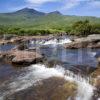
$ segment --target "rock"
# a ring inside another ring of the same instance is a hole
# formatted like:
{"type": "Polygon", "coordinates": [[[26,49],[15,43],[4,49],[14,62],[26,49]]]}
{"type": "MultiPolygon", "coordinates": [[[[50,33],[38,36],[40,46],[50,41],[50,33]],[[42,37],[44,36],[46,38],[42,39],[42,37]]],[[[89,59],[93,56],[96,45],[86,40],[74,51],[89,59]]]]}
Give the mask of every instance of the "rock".
{"type": "Polygon", "coordinates": [[[97,60],[98,61],[98,65],[100,65],[100,57],[98,57],[97,60]]]}
{"type": "Polygon", "coordinates": [[[86,42],[71,42],[73,43],[68,43],[64,45],[65,48],[72,49],[84,48],[88,46],[88,43],[86,42]]]}
{"type": "Polygon", "coordinates": [[[15,35],[9,34],[5,34],[3,37],[4,40],[10,40],[15,37],[15,35]]]}
{"type": "Polygon", "coordinates": [[[99,67],[100,65],[100,52],[97,52],[95,56],[97,60],[98,64],[99,67]]]}
{"type": "Polygon", "coordinates": [[[31,64],[41,61],[42,61],[42,56],[35,52],[21,51],[17,51],[16,53],[15,51],[13,55],[15,56],[12,60],[13,65],[14,64],[19,64],[25,65],[29,64],[27,65],[31,64]]]}
{"type": "Polygon", "coordinates": [[[24,43],[23,42],[24,38],[20,36],[18,36],[16,37],[11,39],[10,42],[16,44],[24,43]]]}
{"type": "Polygon", "coordinates": [[[64,43],[64,47],[70,49],[74,49],[87,48],[100,48],[100,44],[98,43],[96,43],[92,41],[93,42],[87,41],[79,41],[81,42],[77,41],[78,42],[74,41],[76,42],[73,42],[65,44],[64,43]]]}
{"type": "Polygon", "coordinates": [[[0,35],[0,39],[3,39],[3,35],[0,35]]]}
{"type": "Polygon", "coordinates": [[[1,55],[1,59],[5,59],[3,60],[6,61],[16,65],[26,65],[24,66],[28,65],[40,62],[43,60],[43,56],[40,54],[39,54],[36,52],[35,51],[33,52],[22,50],[24,51],[18,50],[13,50],[3,53],[0,54],[1,55]]]}
{"type": "Polygon", "coordinates": [[[92,82],[95,87],[93,98],[93,100],[98,100],[99,97],[100,99],[100,65],[98,65],[95,71],[91,73],[91,76],[93,80],[92,81],[94,82],[92,82]]]}
{"type": "Polygon", "coordinates": [[[19,50],[23,50],[28,49],[28,46],[25,44],[23,43],[19,45],[14,48],[15,49],[19,50]]]}
{"type": "Polygon", "coordinates": [[[91,75],[94,79],[95,78],[99,76],[100,76],[100,69],[99,66],[96,70],[91,73],[91,75]]]}
{"type": "Polygon", "coordinates": [[[63,64],[64,63],[60,61],[55,59],[51,59],[53,60],[46,60],[44,61],[45,65],[49,67],[49,68],[56,67],[58,65],[62,66],[63,64]]]}
{"type": "Polygon", "coordinates": [[[85,48],[100,48],[100,35],[91,35],[91,36],[80,38],[75,39],[73,42],[65,44],[64,45],[65,48],[72,49],[85,48]]]}
{"type": "Polygon", "coordinates": [[[48,79],[46,79],[42,81],[37,82],[37,85],[31,87],[27,89],[25,89],[21,91],[15,93],[4,98],[6,99],[3,100],[66,100],[70,97],[74,97],[76,94],[77,89],[77,85],[75,83],[66,81],[62,78],[58,77],[52,77],[48,79]]]}

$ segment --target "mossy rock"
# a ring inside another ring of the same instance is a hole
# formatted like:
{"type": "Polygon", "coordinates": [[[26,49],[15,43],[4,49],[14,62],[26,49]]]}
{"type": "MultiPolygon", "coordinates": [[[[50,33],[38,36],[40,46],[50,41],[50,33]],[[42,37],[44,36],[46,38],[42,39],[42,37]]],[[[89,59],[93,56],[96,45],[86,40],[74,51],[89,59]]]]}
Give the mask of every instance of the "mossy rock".
{"type": "Polygon", "coordinates": [[[37,83],[38,84],[29,88],[15,93],[6,97],[4,100],[66,100],[70,97],[74,97],[76,94],[77,89],[77,85],[75,83],[67,81],[65,79],[57,77],[51,77],[53,78],[46,79],[37,83]]]}
{"type": "Polygon", "coordinates": [[[99,75],[100,77],[100,67],[98,67],[92,74],[91,72],[91,76],[94,78],[98,77],[99,75]]]}

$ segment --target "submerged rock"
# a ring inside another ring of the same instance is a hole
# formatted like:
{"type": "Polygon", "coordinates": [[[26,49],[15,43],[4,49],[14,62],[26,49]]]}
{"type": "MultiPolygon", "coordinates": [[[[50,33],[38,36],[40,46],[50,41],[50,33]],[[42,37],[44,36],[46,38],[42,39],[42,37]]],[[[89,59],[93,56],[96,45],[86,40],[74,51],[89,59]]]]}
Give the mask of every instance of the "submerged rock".
{"type": "Polygon", "coordinates": [[[76,94],[77,89],[77,85],[75,83],[66,81],[62,78],[56,77],[51,77],[53,78],[46,79],[42,81],[37,83],[37,85],[35,85],[29,88],[15,93],[11,95],[6,97],[4,100],[66,100],[70,97],[74,97],[76,94]]]}

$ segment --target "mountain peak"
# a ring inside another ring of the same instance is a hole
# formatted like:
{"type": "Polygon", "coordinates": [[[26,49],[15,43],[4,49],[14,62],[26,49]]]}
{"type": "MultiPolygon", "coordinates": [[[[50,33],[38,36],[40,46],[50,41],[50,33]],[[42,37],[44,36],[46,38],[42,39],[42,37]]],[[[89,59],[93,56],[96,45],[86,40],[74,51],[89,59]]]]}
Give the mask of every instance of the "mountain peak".
{"type": "Polygon", "coordinates": [[[37,11],[37,10],[29,8],[25,7],[27,8],[24,8],[15,12],[15,13],[19,13],[30,14],[41,15],[45,15],[45,13],[37,11]]]}
{"type": "Polygon", "coordinates": [[[32,12],[36,10],[28,8],[24,8],[22,9],[21,9],[15,12],[32,12]]]}
{"type": "Polygon", "coordinates": [[[62,15],[59,11],[55,11],[48,13],[49,14],[53,14],[62,15]]]}

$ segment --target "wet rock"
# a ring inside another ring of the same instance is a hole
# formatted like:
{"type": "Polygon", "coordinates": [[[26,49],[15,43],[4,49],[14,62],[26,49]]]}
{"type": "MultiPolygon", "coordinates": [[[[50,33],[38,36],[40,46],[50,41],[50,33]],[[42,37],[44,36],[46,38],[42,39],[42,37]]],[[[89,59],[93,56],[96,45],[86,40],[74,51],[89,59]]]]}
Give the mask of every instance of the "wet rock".
{"type": "Polygon", "coordinates": [[[77,42],[71,42],[73,43],[68,43],[63,46],[67,49],[68,48],[69,49],[73,49],[84,48],[88,46],[88,43],[86,42],[79,42],[81,43],[77,42]]]}
{"type": "Polygon", "coordinates": [[[46,79],[42,81],[37,83],[38,84],[27,89],[25,89],[21,91],[15,93],[6,97],[4,100],[66,100],[70,97],[74,97],[76,95],[77,85],[74,83],[66,81],[62,78],[55,77],[51,77],[53,78],[46,79]]]}
{"type": "Polygon", "coordinates": [[[91,76],[93,79],[93,83],[95,87],[93,98],[93,100],[98,100],[99,97],[100,99],[100,66],[99,64],[97,68],[91,75],[91,76]]]}
{"type": "Polygon", "coordinates": [[[7,34],[3,36],[3,39],[6,40],[10,40],[16,36],[11,34],[7,34]]]}
{"type": "Polygon", "coordinates": [[[28,47],[25,43],[21,43],[23,44],[20,44],[13,49],[21,50],[25,50],[29,48],[28,47]]]}
{"type": "Polygon", "coordinates": [[[92,72],[96,70],[96,68],[94,67],[89,66],[85,65],[76,65],[74,66],[69,68],[69,70],[76,74],[80,74],[82,76],[87,76],[91,74],[92,72]]]}
{"type": "Polygon", "coordinates": [[[98,43],[96,43],[88,41],[84,41],[78,42],[79,41],[75,42],[77,41],[70,43],[64,45],[64,47],[70,49],[74,49],[87,48],[100,48],[100,44],[98,43]]]}
{"type": "Polygon", "coordinates": [[[100,67],[100,52],[97,52],[97,54],[95,56],[97,60],[98,64],[98,67],[100,67]]]}
{"type": "MultiPolygon", "coordinates": [[[[98,65],[99,65],[100,65],[100,57],[98,57],[97,60],[98,61],[98,65]]],[[[99,68],[100,66],[98,66],[99,68]]]]}
{"type": "Polygon", "coordinates": [[[58,60],[52,59],[54,60],[46,60],[45,59],[44,64],[50,68],[52,67],[56,67],[56,65],[62,65],[64,63],[58,60]]]}
{"type": "MultiPolygon", "coordinates": [[[[94,83],[95,88],[93,98],[93,100],[98,100],[99,97],[100,99],[100,76],[99,76],[95,78],[94,83]]],[[[100,74],[99,73],[99,75],[100,75],[100,74]]]]}
{"type": "Polygon", "coordinates": [[[43,56],[40,54],[39,54],[36,52],[35,51],[33,52],[22,50],[24,51],[18,50],[13,50],[3,53],[0,54],[1,55],[1,59],[2,59],[7,62],[9,62],[13,64],[22,65],[28,65],[40,62],[43,60],[43,56]]]}
{"type": "Polygon", "coordinates": [[[42,56],[35,52],[21,51],[16,51],[18,52],[14,53],[14,57],[15,56],[12,60],[13,65],[14,64],[18,64],[27,65],[31,64],[42,61],[42,56]]]}
{"type": "Polygon", "coordinates": [[[94,78],[98,77],[99,75],[100,77],[100,66],[98,66],[98,68],[94,71],[91,73],[91,76],[94,78]]]}
{"type": "Polygon", "coordinates": [[[64,45],[65,48],[73,49],[84,48],[100,48],[100,35],[89,35],[91,36],[80,38],[75,39],[73,42],[72,42],[64,45]]]}

